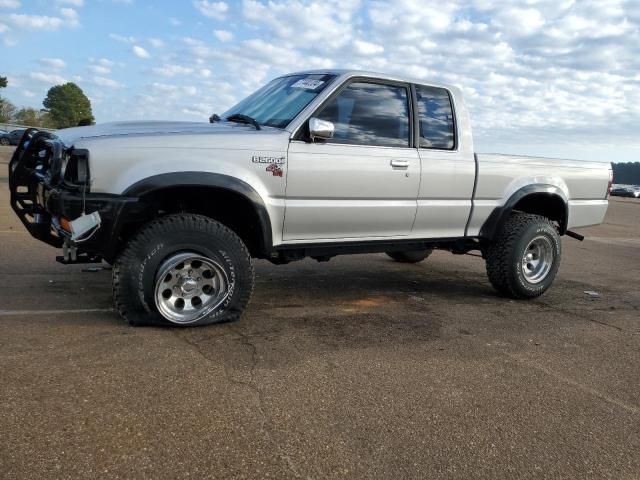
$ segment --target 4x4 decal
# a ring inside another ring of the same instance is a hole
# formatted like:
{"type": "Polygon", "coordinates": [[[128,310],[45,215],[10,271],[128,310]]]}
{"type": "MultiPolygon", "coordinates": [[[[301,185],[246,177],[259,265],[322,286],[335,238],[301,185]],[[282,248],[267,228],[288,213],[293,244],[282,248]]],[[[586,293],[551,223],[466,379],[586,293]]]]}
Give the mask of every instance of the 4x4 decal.
{"type": "Polygon", "coordinates": [[[268,172],[272,172],[273,176],[283,177],[283,170],[277,164],[273,163],[268,166],[267,165],[266,171],[268,172]]]}

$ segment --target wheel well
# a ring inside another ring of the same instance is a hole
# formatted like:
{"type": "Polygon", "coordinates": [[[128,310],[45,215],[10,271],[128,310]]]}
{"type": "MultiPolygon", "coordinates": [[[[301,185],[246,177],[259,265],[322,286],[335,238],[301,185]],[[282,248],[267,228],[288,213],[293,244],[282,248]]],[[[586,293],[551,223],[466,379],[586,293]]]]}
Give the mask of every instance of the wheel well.
{"type": "Polygon", "coordinates": [[[564,235],[567,225],[567,206],[562,198],[558,195],[540,192],[527,195],[519,200],[513,207],[512,211],[519,211],[527,213],[540,215],[557,222],[560,229],[560,233],[564,235]]]}
{"type": "Polygon", "coordinates": [[[245,196],[232,190],[216,187],[179,186],[159,189],[140,196],[140,200],[146,207],[146,214],[142,217],[123,225],[120,235],[121,246],[146,223],[159,216],[183,212],[204,215],[222,223],[235,232],[243,241],[253,257],[261,257],[269,249],[270,237],[266,238],[265,228],[271,229],[269,225],[264,225],[256,206],[245,196]]]}

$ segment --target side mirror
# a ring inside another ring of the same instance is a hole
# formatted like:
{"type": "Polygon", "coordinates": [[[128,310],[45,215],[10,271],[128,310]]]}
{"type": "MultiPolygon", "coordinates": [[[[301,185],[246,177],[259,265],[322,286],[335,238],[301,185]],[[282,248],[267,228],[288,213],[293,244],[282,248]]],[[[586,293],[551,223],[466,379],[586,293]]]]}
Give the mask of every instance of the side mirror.
{"type": "Polygon", "coordinates": [[[312,116],[309,120],[309,130],[310,136],[312,141],[315,141],[315,138],[324,140],[332,138],[334,134],[334,123],[320,119],[312,116]]]}

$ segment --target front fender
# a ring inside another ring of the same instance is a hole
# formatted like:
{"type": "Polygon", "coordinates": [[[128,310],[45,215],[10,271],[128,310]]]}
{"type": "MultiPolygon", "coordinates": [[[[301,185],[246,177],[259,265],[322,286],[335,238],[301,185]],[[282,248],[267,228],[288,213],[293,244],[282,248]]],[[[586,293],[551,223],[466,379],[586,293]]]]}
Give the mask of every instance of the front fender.
{"type": "Polygon", "coordinates": [[[249,184],[237,178],[221,174],[206,172],[194,172],[178,172],[155,175],[139,181],[127,188],[122,195],[126,197],[140,197],[169,187],[204,187],[217,188],[234,192],[246,198],[253,206],[258,215],[263,241],[262,250],[266,252],[271,250],[273,243],[273,237],[271,220],[265,202],[258,192],[249,184]]]}

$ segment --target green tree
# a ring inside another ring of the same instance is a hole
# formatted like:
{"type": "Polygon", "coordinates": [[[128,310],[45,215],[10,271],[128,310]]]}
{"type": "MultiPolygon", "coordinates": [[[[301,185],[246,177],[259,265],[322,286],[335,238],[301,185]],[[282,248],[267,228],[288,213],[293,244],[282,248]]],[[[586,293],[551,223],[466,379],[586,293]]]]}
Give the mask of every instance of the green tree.
{"type": "Polygon", "coordinates": [[[80,88],[74,83],[70,82],[62,85],[58,85],[50,88],[43,102],[44,107],[46,108],[52,122],[56,128],[64,128],[76,126],[81,120],[88,119],[92,124],[94,121],[90,101],[80,88]]]}
{"type": "MultiPolygon", "coordinates": [[[[10,122],[15,111],[15,106],[5,99],[0,96],[0,122],[5,123],[10,122]]],[[[0,76],[0,88],[6,88],[8,84],[7,78],[0,76]]]]}
{"type": "Polygon", "coordinates": [[[43,127],[43,112],[30,107],[20,108],[14,115],[13,118],[15,123],[26,126],[43,127]]]}

